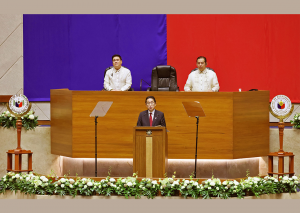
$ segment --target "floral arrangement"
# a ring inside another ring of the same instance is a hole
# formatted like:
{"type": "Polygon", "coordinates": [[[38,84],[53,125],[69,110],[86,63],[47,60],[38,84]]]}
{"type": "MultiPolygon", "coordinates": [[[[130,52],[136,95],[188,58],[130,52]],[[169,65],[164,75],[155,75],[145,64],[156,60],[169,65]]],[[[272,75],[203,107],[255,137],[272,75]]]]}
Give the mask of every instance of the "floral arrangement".
{"type": "MultiPolygon", "coordinates": [[[[34,130],[39,122],[37,122],[38,116],[35,116],[33,111],[29,111],[27,114],[22,117],[21,118],[22,122],[22,126],[26,129],[24,130],[34,130]]],[[[16,128],[16,124],[17,118],[8,111],[4,111],[0,116],[0,126],[4,127],[9,129],[11,127],[16,128]]]]}
{"type": "Polygon", "coordinates": [[[293,123],[293,127],[296,129],[300,129],[300,113],[296,113],[294,116],[294,119],[290,121],[292,125],[293,123]]]}
{"type": "Polygon", "coordinates": [[[96,192],[100,195],[111,196],[114,192],[115,194],[116,183],[115,185],[116,180],[114,178],[110,178],[109,176],[107,177],[105,178],[107,179],[102,179],[100,182],[99,186],[98,184],[98,189],[96,189],[96,192]]]}
{"type": "Polygon", "coordinates": [[[167,177],[163,179],[164,180],[159,179],[161,195],[168,197],[171,196],[178,195],[175,193],[179,192],[180,188],[180,180],[175,180],[175,176],[176,172],[175,171],[172,177],[173,178],[167,178],[167,177]]]}
{"type": "Polygon", "coordinates": [[[204,181],[200,184],[192,178],[185,180],[174,180],[175,176],[158,181],[147,178],[138,181],[136,173],[132,177],[120,178],[116,181],[114,178],[108,177],[99,181],[95,181],[89,178],[82,178],[76,177],[75,179],[64,177],[62,178],[36,175],[32,173],[26,174],[9,172],[0,179],[0,194],[4,193],[8,190],[15,191],[19,190],[27,194],[52,195],[70,195],[74,197],[77,195],[89,196],[97,194],[107,196],[115,194],[127,197],[133,196],[138,199],[142,196],[153,199],[160,190],[162,196],[171,196],[174,191],[179,190],[181,194],[184,198],[191,197],[195,199],[201,197],[205,199],[213,197],[219,197],[223,199],[227,199],[233,197],[243,198],[249,192],[258,197],[263,194],[272,194],[286,192],[296,192],[299,187],[299,179],[296,175],[290,178],[286,176],[280,176],[278,180],[274,177],[266,176],[264,178],[258,177],[249,177],[245,180],[238,181],[234,180],[227,180],[222,182],[217,178],[212,178],[204,181]]]}
{"type": "Polygon", "coordinates": [[[139,184],[139,188],[142,190],[141,193],[143,196],[147,196],[148,199],[153,199],[158,194],[160,186],[156,180],[152,180],[148,178],[144,178],[139,184]]]}
{"type": "Polygon", "coordinates": [[[141,196],[140,192],[139,183],[137,180],[137,176],[134,172],[133,177],[121,178],[118,179],[116,183],[116,186],[115,191],[118,195],[122,195],[126,197],[124,198],[128,198],[130,196],[135,196],[135,198],[139,198],[141,196]]]}

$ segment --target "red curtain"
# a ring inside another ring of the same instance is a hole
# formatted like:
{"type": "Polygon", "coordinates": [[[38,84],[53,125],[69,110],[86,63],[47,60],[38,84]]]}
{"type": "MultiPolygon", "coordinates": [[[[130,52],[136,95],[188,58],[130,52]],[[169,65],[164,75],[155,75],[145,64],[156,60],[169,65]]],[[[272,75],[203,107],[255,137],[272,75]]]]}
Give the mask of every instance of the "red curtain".
{"type": "Polygon", "coordinates": [[[207,57],[208,66],[215,70],[220,84],[220,91],[236,91],[240,88],[244,91],[255,88],[261,90],[270,90],[270,100],[277,95],[285,95],[289,97],[293,103],[300,103],[300,15],[167,15],[167,44],[168,64],[175,67],[177,71],[178,83],[181,91],[191,70],[196,68],[196,58],[201,55],[207,57]]]}

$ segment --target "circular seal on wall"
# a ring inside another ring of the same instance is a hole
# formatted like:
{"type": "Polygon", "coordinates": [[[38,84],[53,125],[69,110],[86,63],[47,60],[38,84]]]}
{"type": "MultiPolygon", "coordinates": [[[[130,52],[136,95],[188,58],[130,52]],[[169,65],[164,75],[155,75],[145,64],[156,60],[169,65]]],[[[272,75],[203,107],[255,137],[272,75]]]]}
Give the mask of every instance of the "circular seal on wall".
{"type": "Polygon", "coordinates": [[[278,95],[274,97],[271,102],[271,108],[274,114],[278,116],[285,116],[290,113],[292,106],[292,104],[290,100],[287,96],[283,95],[278,95]]]}
{"type": "Polygon", "coordinates": [[[14,95],[10,98],[9,103],[9,107],[12,112],[19,115],[23,114],[27,112],[29,107],[29,101],[25,95],[19,94],[21,95],[14,95]]]}

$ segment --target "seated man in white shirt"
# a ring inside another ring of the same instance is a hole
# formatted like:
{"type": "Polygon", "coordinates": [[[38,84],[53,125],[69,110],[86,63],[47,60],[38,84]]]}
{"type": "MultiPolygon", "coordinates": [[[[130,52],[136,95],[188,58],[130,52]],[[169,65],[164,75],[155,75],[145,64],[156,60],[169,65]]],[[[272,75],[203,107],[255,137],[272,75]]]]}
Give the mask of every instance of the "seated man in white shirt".
{"type": "Polygon", "coordinates": [[[125,91],[129,90],[132,84],[132,79],[130,70],[122,66],[122,59],[120,55],[113,55],[112,57],[113,67],[107,71],[104,80],[104,86],[105,90],[110,91],[125,91]]]}
{"type": "Polygon", "coordinates": [[[188,91],[208,92],[218,92],[220,88],[219,85],[217,77],[215,72],[206,68],[207,62],[206,58],[203,56],[197,57],[196,64],[198,68],[198,69],[190,73],[184,87],[184,90],[190,92],[188,91]]]}

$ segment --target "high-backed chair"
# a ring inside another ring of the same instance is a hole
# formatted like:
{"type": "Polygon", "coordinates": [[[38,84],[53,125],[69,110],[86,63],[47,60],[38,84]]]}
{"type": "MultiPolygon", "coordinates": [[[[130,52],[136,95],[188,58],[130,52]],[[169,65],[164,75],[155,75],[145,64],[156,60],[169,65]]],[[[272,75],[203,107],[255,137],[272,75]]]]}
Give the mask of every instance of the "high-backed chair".
{"type": "MultiPolygon", "coordinates": [[[[104,76],[105,79],[106,72],[110,69],[114,67],[113,66],[109,66],[109,67],[105,69],[104,76]]],[[[134,89],[130,87],[128,91],[134,91],[134,89]]],[[[104,91],[107,89],[103,88],[104,91]]],[[[125,68],[126,68],[126,67],[122,66],[125,68]]],[[[127,68],[127,69],[128,69],[129,68],[127,68]]]]}
{"type": "Polygon", "coordinates": [[[171,66],[167,65],[161,65],[153,68],[152,73],[151,83],[151,87],[146,90],[149,91],[179,91],[179,89],[177,83],[177,76],[175,68],[171,66]]]}

